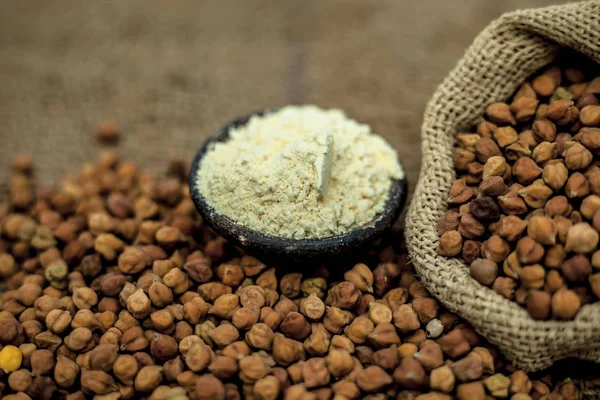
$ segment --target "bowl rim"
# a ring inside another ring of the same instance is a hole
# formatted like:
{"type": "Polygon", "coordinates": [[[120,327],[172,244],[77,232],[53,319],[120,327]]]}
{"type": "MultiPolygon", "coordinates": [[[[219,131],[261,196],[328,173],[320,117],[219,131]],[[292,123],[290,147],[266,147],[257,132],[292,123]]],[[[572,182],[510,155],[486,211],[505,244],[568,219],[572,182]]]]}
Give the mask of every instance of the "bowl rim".
{"type": "MultiPolygon", "coordinates": [[[[293,239],[280,237],[254,230],[239,224],[218,212],[207,202],[200,189],[198,180],[200,163],[204,155],[209,151],[212,144],[218,142],[223,142],[228,139],[230,130],[245,124],[254,116],[260,116],[277,111],[279,109],[263,109],[234,119],[219,129],[212,135],[206,139],[194,157],[189,174],[189,186],[191,198],[204,221],[221,236],[228,240],[240,245],[244,248],[270,254],[305,256],[319,256],[325,253],[332,255],[338,255],[367,243],[377,238],[396,221],[405,204],[408,190],[406,175],[399,179],[393,179],[390,188],[390,196],[382,212],[376,215],[373,219],[362,226],[344,234],[320,238],[293,239]]],[[[398,159],[400,166],[405,174],[404,164],[398,159]]]]}

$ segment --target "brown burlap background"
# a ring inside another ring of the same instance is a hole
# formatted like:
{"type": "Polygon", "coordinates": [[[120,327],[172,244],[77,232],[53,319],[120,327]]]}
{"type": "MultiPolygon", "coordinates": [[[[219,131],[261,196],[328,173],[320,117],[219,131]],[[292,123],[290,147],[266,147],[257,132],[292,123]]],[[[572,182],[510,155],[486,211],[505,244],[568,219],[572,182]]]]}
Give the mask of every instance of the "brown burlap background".
{"type": "Polygon", "coordinates": [[[517,365],[527,370],[540,370],[565,357],[574,357],[600,362],[600,303],[585,306],[573,322],[534,321],[523,308],[479,284],[470,277],[465,263],[459,259],[449,259],[437,255],[438,236],[437,231],[439,219],[447,209],[447,200],[451,184],[455,176],[453,169],[452,151],[455,133],[469,130],[491,102],[506,100],[526,78],[554,58],[560,45],[576,49],[600,63],[600,1],[594,1],[515,12],[503,16],[484,30],[435,92],[426,109],[422,129],[422,150],[423,154],[420,177],[407,218],[407,243],[415,266],[425,285],[443,304],[469,321],[479,332],[496,345],[517,365]]]}

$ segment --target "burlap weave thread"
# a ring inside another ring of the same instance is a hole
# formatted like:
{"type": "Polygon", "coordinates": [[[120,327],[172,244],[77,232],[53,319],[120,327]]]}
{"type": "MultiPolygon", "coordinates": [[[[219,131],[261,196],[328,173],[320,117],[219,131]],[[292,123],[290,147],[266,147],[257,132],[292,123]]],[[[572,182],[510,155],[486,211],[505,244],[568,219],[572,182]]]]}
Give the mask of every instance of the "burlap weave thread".
{"type": "Polygon", "coordinates": [[[468,132],[491,102],[506,101],[526,78],[553,60],[562,46],[574,49],[600,63],[600,1],[595,0],[545,8],[519,11],[504,15],[484,29],[436,91],[427,106],[422,127],[422,160],[420,176],[406,220],[406,232],[408,248],[416,269],[424,285],[449,309],[458,314],[473,325],[477,331],[498,347],[515,365],[528,371],[540,370],[563,358],[572,357],[600,362],[600,303],[585,306],[574,321],[534,321],[521,306],[482,286],[470,277],[467,267],[462,259],[439,256],[436,251],[439,239],[437,230],[440,217],[447,211],[447,200],[452,182],[455,178],[453,167],[453,147],[456,133],[468,132]]]}

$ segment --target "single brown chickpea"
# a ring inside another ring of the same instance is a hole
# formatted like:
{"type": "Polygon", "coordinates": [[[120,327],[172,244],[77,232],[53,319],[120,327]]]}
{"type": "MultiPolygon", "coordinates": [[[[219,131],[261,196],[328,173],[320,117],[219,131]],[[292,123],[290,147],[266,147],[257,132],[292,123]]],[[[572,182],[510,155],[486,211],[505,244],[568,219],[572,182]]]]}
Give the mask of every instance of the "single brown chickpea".
{"type": "Polygon", "coordinates": [[[158,360],[163,361],[167,361],[173,358],[177,355],[178,351],[178,344],[172,336],[155,333],[153,339],[151,343],[150,349],[152,356],[158,360]]]}
{"type": "Polygon", "coordinates": [[[164,310],[158,310],[149,315],[152,323],[153,329],[160,333],[170,334],[174,331],[175,327],[172,315],[168,311],[164,310]]]}
{"type": "Polygon", "coordinates": [[[59,309],[54,309],[48,313],[45,320],[47,328],[53,332],[57,334],[61,334],[70,328],[71,320],[72,320],[71,315],[68,311],[64,311],[59,309]]]}
{"type": "Polygon", "coordinates": [[[118,390],[118,388],[112,376],[102,371],[96,371],[83,368],[81,371],[81,378],[80,382],[82,390],[86,393],[103,395],[118,390]]]}
{"type": "Polygon", "coordinates": [[[138,362],[134,356],[125,354],[120,354],[114,362],[112,371],[116,378],[124,384],[127,385],[132,385],[135,377],[139,369],[138,362]]]}
{"type": "Polygon", "coordinates": [[[138,319],[142,319],[146,317],[150,313],[151,309],[151,301],[147,296],[142,289],[139,289],[136,291],[127,298],[127,309],[134,317],[138,319]]]}
{"type": "Polygon", "coordinates": [[[57,362],[54,371],[54,379],[57,385],[63,388],[69,388],[73,386],[76,382],[80,372],[80,369],[77,363],[66,357],[61,355],[57,356],[57,362]]]}
{"type": "Polygon", "coordinates": [[[271,349],[274,337],[274,333],[270,326],[266,324],[262,323],[257,323],[252,326],[248,331],[245,336],[245,340],[251,346],[255,348],[264,350],[268,351],[271,349]]]}
{"type": "Polygon", "coordinates": [[[81,287],[74,290],[72,298],[73,302],[78,309],[90,309],[95,306],[98,302],[98,298],[96,292],[90,288],[86,287],[81,287]]]}
{"type": "Polygon", "coordinates": [[[141,368],[136,376],[134,384],[136,390],[142,392],[150,392],[156,388],[160,383],[162,379],[162,366],[147,366],[142,368],[141,368]]]}
{"type": "Polygon", "coordinates": [[[164,376],[167,381],[172,382],[176,381],[178,376],[185,370],[185,366],[180,356],[179,356],[167,361],[163,366],[163,372],[164,376]]]}
{"type": "Polygon", "coordinates": [[[32,370],[32,375],[35,376],[50,375],[55,365],[55,359],[54,352],[46,349],[38,349],[33,352],[30,357],[31,368],[32,370]]]}
{"type": "Polygon", "coordinates": [[[31,383],[32,379],[32,376],[30,371],[26,369],[20,369],[13,372],[8,376],[8,385],[13,391],[18,392],[25,392],[31,383]]]}

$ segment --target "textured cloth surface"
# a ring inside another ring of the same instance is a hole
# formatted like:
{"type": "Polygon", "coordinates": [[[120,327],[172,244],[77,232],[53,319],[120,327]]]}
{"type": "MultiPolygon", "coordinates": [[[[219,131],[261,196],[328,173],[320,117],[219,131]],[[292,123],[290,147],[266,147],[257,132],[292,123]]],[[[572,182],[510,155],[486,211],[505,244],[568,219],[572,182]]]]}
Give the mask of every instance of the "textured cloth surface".
{"type": "Polygon", "coordinates": [[[426,287],[447,307],[467,320],[485,337],[500,348],[516,365],[529,371],[542,369],[563,358],[574,357],[600,362],[600,303],[584,306],[574,322],[548,321],[542,322],[531,319],[526,310],[472,279],[462,259],[441,257],[436,251],[439,240],[437,230],[439,219],[447,209],[447,200],[451,184],[454,179],[452,152],[455,133],[469,130],[483,113],[486,106],[493,102],[506,100],[528,76],[553,60],[561,45],[575,49],[600,62],[600,1],[587,2],[514,12],[503,16],[491,24],[478,36],[462,58],[435,92],[426,109],[422,129],[422,158],[421,173],[407,217],[407,237],[408,247],[417,271],[426,287]]]}

